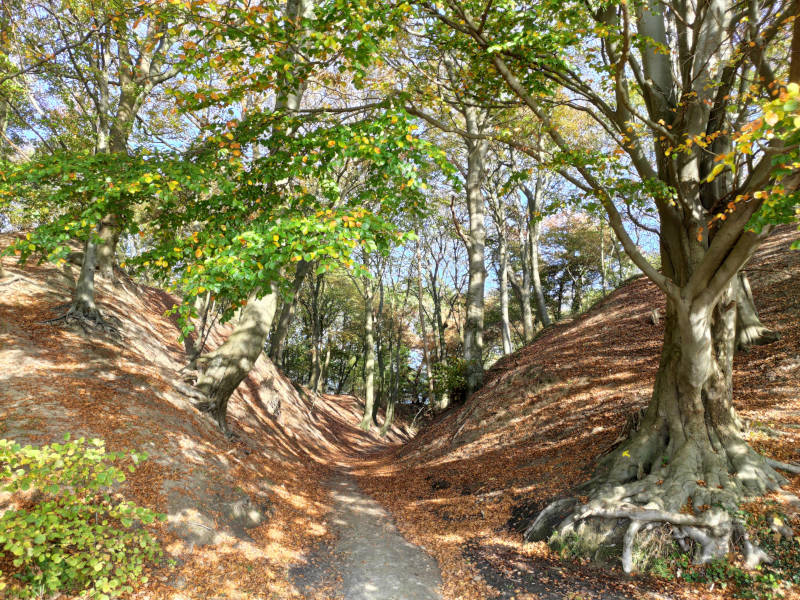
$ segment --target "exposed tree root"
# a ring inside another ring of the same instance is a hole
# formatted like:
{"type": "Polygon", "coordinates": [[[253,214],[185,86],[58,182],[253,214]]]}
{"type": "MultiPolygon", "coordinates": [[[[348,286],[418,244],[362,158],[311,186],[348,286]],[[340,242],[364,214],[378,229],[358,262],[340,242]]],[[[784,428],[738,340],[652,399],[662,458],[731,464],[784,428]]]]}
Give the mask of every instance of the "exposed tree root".
{"type": "Polygon", "coordinates": [[[42,324],[53,324],[61,322],[67,325],[78,325],[87,336],[99,330],[117,338],[121,337],[120,327],[121,322],[114,317],[104,317],[99,310],[95,309],[88,311],[81,310],[72,305],[67,312],[57,317],[39,322],[42,324]]]}
{"type": "Polygon", "coordinates": [[[800,473],[800,465],[796,465],[791,463],[786,463],[782,462],[769,458],[765,458],[767,464],[774,469],[776,469],[791,473],[796,475],[800,473]]]}
{"type": "Polygon", "coordinates": [[[762,324],[758,316],[748,278],[744,272],[740,272],[735,280],[734,287],[735,298],[738,304],[736,319],[736,349],[743,351],[748,351],[753,346],[769,344],[781,338],[780,334],[771,330],[762,324]]]}
{"type": "MultiPolygon", "coordinates": [[[[726,465],[699,453],[679,450],[672,465],[666,464],[650,467],[650,473],[642,476],[643,465],[637,465],[636,472],[642,477],[625,483],[614,482],[612,476],[614,470],[586,485],[592,490],[585,504],[575,498],[563,498],[555,501],[543,510],[524,532],[528,541],[546,540],[567,544],[571,540],[585,552],[597,558],[613,548],[620,550],[623,569],[627,574],[636,569],[635,551],[638,533],[653,527],[666,526],[677,543],[687,552],[693,551],[693,562],[703,564],[727,555],[734,548],[741,549],[747,568],[754,568],[764,562],[771,562],[772,558],[749,539],[744,522],[738,516],[737,509],[742,500],[776,489],[786,481],[773,470],[779,468],[800,473],[800,468],[764,458],[742,443],[742,447],[733,446],[727,451],[726,465]],[[701,478],[695,469],[698,464],[705,464],[707,468],[701,478]],[[732,472],[727,465],[736,465],[732,472]]],[[[636,461],[637,456],[648,456],[646,452],[636,454],[631,443],[626,450],[618,449],[613,457],[636,461]]],[[[791,531],[780,531],[782,535],[791,535],[791,531]]]]}
{"type": "Polygon", "coordinates": [[[208,397],[200,391],[195,388],[183,383],[174,384],[175,389],[184,395],[199,402],[195,403],[195,407],[202,411],[207,412],[210,401],[208,397]]]}
{"type": "Polygon", "coordinates": [[[753,346],[766,345],[775,342],[781,338],[780,334],[765,327],[759,324],[757,325],[744,327],[737,332],[737,349],[746,352],[753,346]]]}

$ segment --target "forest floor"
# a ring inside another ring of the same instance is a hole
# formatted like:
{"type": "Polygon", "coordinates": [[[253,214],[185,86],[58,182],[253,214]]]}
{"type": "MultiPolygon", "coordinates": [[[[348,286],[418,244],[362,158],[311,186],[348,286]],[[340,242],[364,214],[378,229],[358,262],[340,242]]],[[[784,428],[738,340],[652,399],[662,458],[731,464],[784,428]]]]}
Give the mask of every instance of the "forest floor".
{"type": "MultiPolygon", "coordinates": [[[[242,600],[364,598],[475,600],[483,598],[569,600],[596,598],[720,598],[719,588],[643,575],[625,576],[618,567],[598,567],[554,555],[543,543],[523,544],[521,530],[539,509],[588,477],[597,458],[616,444],[627,416],[647,403],[664,331],[647,318],[653,306],[664,306],[657,290],[642,278],[627,284],[580,317],[545,330],[533,344],[501,360],[487,373],[485,385],[464,407],[454,407],[409,441],[410,432],[398,424],[385,439],[357,428],[363,404],[353,396],[313,396],[296,388],[263,357],[232,399],[228,417],[236,437],[231,443],[179,392],[184,356],[175,322],[164,316],[175,300],[159,289],[138,285],[121,273],[116,287],[101,281],[97,289],[100,308],[118,321],[120,335],[92,334],[44,322],[63,313],[78,268],[42,265],[20,268],[4,258],[10,277],[0,281],[0,437],[38,444],[59,441],[65,432],[105,439],[110,450],[140,449],[151,455],[120,489],[127,497],[168,515],[156,532],[176,567],[162,563],[151,568],[150,582],[132,596],[138,600],[242,600]]],[[[749,441],[762,452],[786,462],[800,459],[800,252],[785,251],[798,232],[785,228],[764,246],[748,269],[762,321],[782,334],[780,341],[736,357],[734,400],[749,425],[749,441]]],[[[796,510],[776,494],[770,499],[800,525],[796,510]]],[[[229,325],[212,335],[211,348],[223,341],[229,325]]],[[[794,477],[786,489],[800,493],[800,477],[794,477]]],[[[15,500],[0,496],[0,511],[15,500]]],[[[8,572],[8,563],[0,552],[0,570],[8,572]]],[[[753,510],[774,506],[761,501],[753,510]]]]}

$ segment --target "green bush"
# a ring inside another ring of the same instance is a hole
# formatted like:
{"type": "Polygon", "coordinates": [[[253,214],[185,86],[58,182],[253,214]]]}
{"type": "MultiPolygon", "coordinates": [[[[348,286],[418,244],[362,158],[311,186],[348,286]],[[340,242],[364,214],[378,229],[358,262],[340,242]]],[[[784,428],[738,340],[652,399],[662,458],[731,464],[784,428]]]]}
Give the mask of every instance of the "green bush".
{"type": "Polygon", "coordinates": [[[142,573],[146,562],[161,556],[161,548],[144,526],[164,516],[121,499],[120,495],[112,493],[111,487],[126,480],[123,470],[116,465],[129,458],[127,469],[133,473],[136,464],[148,457],[143,453],[106,452],[103,440],[80,438],[72,442],[68,433],[63,444],[56,443],[40,447],[22,446],[10,440],[0,439],[0,489],[10,492],[23,492],[21,509],[7,509],[0,520],[0,564],[13,564],[12,573],[0,573],[0,592],[16,598],[30,598],[61,591],[104,600],[132,590],[131,583],[147,581],[142,573]]]}
{"type": "Polygon", "coordinates": [[[466,363],[461,357],[448,357],[445,362],[437,363],[432,366],[432,374],[434,382],[434,390],[437,396],[447,393],[452,404],[463,403],[466,399],[466,363]]]}

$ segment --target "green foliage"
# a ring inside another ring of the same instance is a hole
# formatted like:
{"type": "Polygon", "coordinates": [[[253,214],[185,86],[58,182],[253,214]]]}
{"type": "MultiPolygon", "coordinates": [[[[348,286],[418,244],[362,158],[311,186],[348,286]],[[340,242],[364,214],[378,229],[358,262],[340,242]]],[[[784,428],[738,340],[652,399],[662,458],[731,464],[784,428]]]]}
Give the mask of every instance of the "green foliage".
{"type": "MultiPolygon", "coordinates": [[[[762,106],[762,116],[745,129],[737,144],[737,149],[744,157],[753,153],[752,147],[761,139],[782,140],[784,147],[780,154],[775,155],[772,159],[774,178],[767,187],[752,194],[754,198],[763,200],[761,207],[751,220],[750,226],[759,232],[766,224],[795,223],[800,216],[800,191],[796,190],[789,192],[784,188],[784,180],[789,176],[795,174],[800,166],[800,100],[800,85],[791,82],[776,98],[762,106]]],[[[792,249],[800,249],[800,242],[793,242],[792,249]]],[[[728,165],[732,164],[729,158],[724,164],[728,165]]],[[[738,197],[735,201],[746,200],[738,197]]]]}
{"type": "Polygon", "coordinates": [[[446,361],[432,365],[432,375],[434,382],[434,391],[437,397],[445,393],[448,393],[452,403],[466,400],[466,364],[463,358],[459,357],[448,357],[446,361]]]}
{"type": "MultiPolygon", "coordinates": [[[[136,210],[143,210],[152,216],[192,195],[204,193],[211,184],[212,173],[195,162],[184,160],[179,156],[150,154],[134,156],[119,154],[96,154],[80,151],[56,153],[15,165],[10,165],[0,175],[0,211],[12,207],[23,212],[28,220],[39,225],[25,239],[9,246],[4,253],[15,253],[23,263],[35,252],[45,260],[62,261],[70,251],[68,242],[75,239],[84,240],[95,232],[101,219],[110,214],[117,215],[123,231],[136,234],[140,230],[132,214],[136,210]]],[[[215,169],[214,176],[218,176],[221,170],[215,169]]],[[[222,185],[222,177],[215,184],[222,185]]]]}
{"type": "Polygon", "coordinates": [[[783,597],[786,590],[800,583],[800,541],[796,538],[788,540],[772,530],[771,523],[776,518],[787,523],[787,517],[779,512],[774,502],[767,502],[767,507],[772,509],[760,514],[741,513],[745,518],[753,542],[775,559],[771,564],[764,564],[754,570],[747,570],[732,556],[726,559],[716,560],[704,565],[694,565],[690,555],[680,552],[677,545],[672,544],[670,553],[665,553],[648,564],[647,570],[654,575],[667,579],[679,578],[688,582],[712,584],[721,589],[731,589],[736,597],[741,598],[768,600],[783,597]]]}
{"type": "Polygon", "coordinates": [[[121,499],[120,495],[111,493],[111,487],[126,480],[120,463],[130,461],[126,470],[133,472],[136,464],[147,458],[145,453],[106,452],[103,440],[80,438],[71,442],[68,433],[63,444],[56,443],[39,447],[23,446],[6,439],[0,440],[0,480],[5,491],[23,494],[22,508],[7,510],[0,518],[0,553],[9,558],[13,568],[12,574],[0,572],[0,589],[16,598],[31,598],[63,591],[104,600],[132,590],[132,583],[146,581],[143,571],[145,563],[161,556],[162,552],[157,542],[144,526],[164,517],[152,511],[121,499]]]}

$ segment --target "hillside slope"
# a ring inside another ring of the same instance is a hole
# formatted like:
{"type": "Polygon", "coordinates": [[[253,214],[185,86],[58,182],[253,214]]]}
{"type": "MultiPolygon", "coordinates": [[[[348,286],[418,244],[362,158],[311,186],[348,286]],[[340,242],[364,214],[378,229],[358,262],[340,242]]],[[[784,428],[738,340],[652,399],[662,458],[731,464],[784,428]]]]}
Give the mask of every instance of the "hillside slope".
{"type": "MultiPolygon", "coordinates": [[[[178,567],[157,569],[138,598],[289,598],[301,596],[288,579],[288,568],[311,546],[327,535],[324,517],[331,501],[322,484],[333,469],[359,453],[405,441],[406,433],[395,426],[385,440],[357,428],[363,406],[357,398],[326,396],[313,402],[310,395],[302,394],[263,356],[231,400],[228,418],[237,439],[229,443],[207,417],[197,412],[179,390],[185,358],[175,322],[164,316],[175,300],[162,290],[137,285],[121,272],[117,287],[98,282],[99,307],[119,324],[119,338],[98,332],[88,337],[83,331],[44,322],[62,314],[78,269],[70,265],[17,267],[10,258],[2,261],[10,277],[0,280],[0,437],[38,445],[62,440],[64,433],[104,438],[110,450],[139,449],[151,456],[120,489],[125,496],[168,515],[168,521],[159,527],[159,537],[178,567]]],[[[214,331],[209,345],[219,345],[230,330],[230,325],[214,331]]]]}
{"type": "MultiPolygon", "coordinates": [[[[581,317],[548,329],[532,344],[500,360],[486,375],[485,385],[460,409],[453,409],[411,441],[359,469],[360,483],[379,501],[390,506],[408,538],[432,551],[443,566],[445,598],[560,598],[569,593],[585,598],[629,597],[660,593],[668,585],[662,581],[622,578],[619,573],[589,570],[557,562],[544,544],[522,544],[521,528],[544,506],[590,476],[597,458],[612,448],[623,433],[627,417],[647,404],[658,364],[664,326],[652,324],[648,315],[654,306],[663,310],[664,302],[656,287],[642,277],[622,287],[581,317]],[[553,585],[542,587],[540,574],[553,585]]],[[[749,439],[759,450],[781,460],[800,460],[800,252],[788,252],[789,244],[799,237],[795,228],[782,228],[767,241],[747,269],[763,323],[783,334],[781,339],[767,347],[757,347],[735,359],[734,391],[737,407],[750,425],[749,439]]],[[[800,477],[794,477],[788,490],[800,493],[800,477]]],[[[676,596],[699,591],[671,586],[676,596]]]]}

